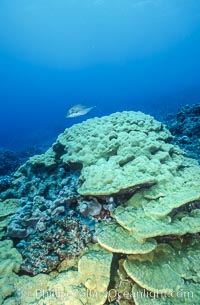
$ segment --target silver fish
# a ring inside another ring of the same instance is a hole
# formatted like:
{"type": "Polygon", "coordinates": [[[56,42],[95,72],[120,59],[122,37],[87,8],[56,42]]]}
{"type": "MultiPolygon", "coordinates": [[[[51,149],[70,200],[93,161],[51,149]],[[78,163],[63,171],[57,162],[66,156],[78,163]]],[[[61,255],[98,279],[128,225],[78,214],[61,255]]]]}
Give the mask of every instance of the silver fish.
{"type": "Polygon", "coordinates": [[[81,104],[78,104],[74,106],[67,111],[66,118],[71,118],[81,116],[86,114],[94,108],[97,106],[95,106],[89,107],[85,105],[81,104]]]}

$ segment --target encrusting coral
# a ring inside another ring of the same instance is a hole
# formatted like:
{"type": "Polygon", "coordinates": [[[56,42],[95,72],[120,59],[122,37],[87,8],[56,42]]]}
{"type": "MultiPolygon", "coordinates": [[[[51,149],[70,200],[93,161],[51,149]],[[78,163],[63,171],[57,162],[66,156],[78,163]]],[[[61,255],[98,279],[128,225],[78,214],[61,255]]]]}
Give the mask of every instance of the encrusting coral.
{"type": "Polygon", "coordinates": [[[38,292],[38,296],[34,295],[34,301],[30,304],[35,304],[39,305],[46,304],[50,305],[56,304],[61,305],[68,305],[72,304],[79,305],[100,305],[104,304],[107,298],[107,289],[109,284],[110,278],[110,271],[112,259],[112,254],[102,249],[97,245],[93,245],[85,250],[85,253],[81,257],[78,263],[78,267],[73,269],[62,272],[57,276],[50,279],[47,284],[47,290],[45,290],[45,294],[42,293],[41,288],[38,292]]]}
{"type": "Polygon", "coordinates": [[[126,230],[124,228],[117,224],[113,223],[109,224],[104,224],[99,227],[97,231],[97,239],[99,244],[106,249],[114,253],[134,254],[141,253],[139,254],[151,252],[152,250],[156,248],[157,245],[156,240],[152,239],[146,240],[147,241],[141,243],[136,240],[133,233],[126,230]]]}
{"type": "Polygon", "coordinates": [[[196,283],[196,287],[200,287],[199,271],[200,273],[199,261],[200,245],[199,240],[194,239],[191,241],[184,241],[183,243],[176,241],[170,244],[160,243],[156,249],[149,254],[128,256],[128,257],[124,264],[124,268],[128,275],[140,286],[148,290],[158,294],[166,293],[166,296],[171,296],[173,292],[175,293],[180,290],[186,290],[186,286],[190,284],[196,283]]]}
{"type": "Polygon", "coordinates": [[[132,294],[136,304],[151,304],[151,297],[154,296],[154,300],[153,304],[159,305],[172,304],[180,305],[181,304],[198,304],[200,296],[200,281],[199,274],[200,270],[199,263],[200,246],[199,239],[185,239],[183,242],[177,241],[170,242],[170,244],[160,244],[157,249],[150,254],[142,256],[129,256],[125,262],[124,267],[128,274],[140,287],[144,287],[147,291],[143,290],[136,285],[133,286],[132,294]],[[141,296],[143,292],[143,301],[141,296]],[[146,293],[146,298],[144,297],[144,293],[146,293]]]}
{"type": "Polygon", "coordinates": [[[156,121],[140,112],[123,112],[113,114],[108,117],[96,118],[87,121],[73,126],[58,137],[55,146],[63,149],[62,161],[66,163],[71,162],[79,163],[82,165],[81,178],[82,183],[78,190],[80,194],[85,195],[94,195],[92,196],[115,194],[115,193],[124,192],[129,188],[136,189],[140,186],[146,186],[151,185],[156,182],[155,175],[159,159],[164,160],[170,158],[169,154],[176,153],[177,148],[167,143],[171,137],[170,133],[166,130],[162,124],[156,121]]]}
{"type": "Polygon", "coordinates": [[[15,291],[15,285],[18,280],[18,277],[16,273],[19,271],[20,265],[22,262],[22,258],[20,254],[18,252],[13,246],[13,244],[11,240],[3,240],[5,241],[0,241],[0,304],[3,304],[3,300],[9,297],[10,296],[12,296],[15,291]]]}
{"type": "Polygon", "coordinates": [[[14,198],[15,199],[9,199],[2,201],[0,201],[0,239],[1,239],[6,235],[7,227],[10,221],[10,216],[16,213],[19,208],[20,202],[19,204],[19,200],[14,198]]]}
{"type": "MultiPolygon", "coordinates": [[[[200,283],[198,259],[199,261],[200,205],[200,167],[195,160],[186,158],[178,146],[171,144],[172,136],[162,123],[158,122],[148,115],[138,112],[121,112],[105,117],[91,119],[65,130],[45,154],[31,158],[16,171],[10,187],[0,193],[2,204],[14,198],[20,205],[20,209],[11,211],[6,235],[2,234],[2,239],[12,238],[17,248],[23,255],[22,271],[27,271],[31,263],[31,274],[55,270],[59,271],[59,265],[71,256],[78,257],[78,266],[72,266],[53,277],[49,274],[47,287],[60,289],[64,293],[71,292],[67,300],[56,300],[56,304],[85,304],[90,305],[117,304],[122,305],[137,304],[176,305],[184,302],[184,297],[176,296],[179,291],[187,289],[194,293],[194,303],[200,303],[199,287],[200,283]],[[100,243],[86,250],[89,242],[100,243]],[[98,298],[87,294],[87,290],[97,294],[98,298]],[[148,294],[158,292],[153,301],[148,294]],[[148,296],[137,297],[144,290],[148,296]],[[62,255],[54,259],[59,250],[62,255]],[[75,239],[70,235],[75,231],[75,239]],[[33,256],[35,247],[38,253],[33,256]],[[161,295],[165,291],[165,296],[161,295]]],[[[51,297],[47,296],[37,299],[37,304],[55,304],[51,297]]],[[[36,304],[29,299],[27,304],[36,304]]],[[[0,224],[6,219],[0,218],[0,224]]],[[[184,304],[190,304],[187,299],[184,304]]]]}

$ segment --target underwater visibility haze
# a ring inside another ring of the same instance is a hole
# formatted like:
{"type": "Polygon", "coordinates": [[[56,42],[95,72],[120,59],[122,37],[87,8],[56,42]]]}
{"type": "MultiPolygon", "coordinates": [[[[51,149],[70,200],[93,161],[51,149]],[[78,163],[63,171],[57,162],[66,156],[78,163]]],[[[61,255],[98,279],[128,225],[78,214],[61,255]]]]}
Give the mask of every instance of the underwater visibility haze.
{"type": "Polygon", "coordinates": [[[0,147],[16,150],[20,150],[25,147],[50,141],[67,127],[90,117],[101,116],[118,111],[126,110],[141,111],[152,114],[159,118],[170,112],[176,111],[182,105],[198,102],[200,97],[200,79],[199,75],[200,65],[200,3],[196,0],[114,0],[107,1],[101,0],[70,0],[66,1],[44,0],[27,1],[23,0],[1,0],[0,6],[0,147]],[[67,120],[66,115],[67,110],[77,104],[85,104],[95,108],[84,117],[82,116],[67,120]]]}

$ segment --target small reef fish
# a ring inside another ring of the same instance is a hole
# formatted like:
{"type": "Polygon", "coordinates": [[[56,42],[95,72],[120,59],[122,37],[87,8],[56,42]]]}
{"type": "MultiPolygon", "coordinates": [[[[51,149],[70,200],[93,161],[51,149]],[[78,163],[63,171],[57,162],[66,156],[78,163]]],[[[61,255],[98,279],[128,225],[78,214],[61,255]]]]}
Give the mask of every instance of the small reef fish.
{"type": "Polygon", "coordinates": [[[78,104],[74,106],[67,111],[66,118],[71,118],[81,116],[86,114],[94,108],[97,106],[95,106],[89,107],[85,105],[81,104],[78,104]]]}

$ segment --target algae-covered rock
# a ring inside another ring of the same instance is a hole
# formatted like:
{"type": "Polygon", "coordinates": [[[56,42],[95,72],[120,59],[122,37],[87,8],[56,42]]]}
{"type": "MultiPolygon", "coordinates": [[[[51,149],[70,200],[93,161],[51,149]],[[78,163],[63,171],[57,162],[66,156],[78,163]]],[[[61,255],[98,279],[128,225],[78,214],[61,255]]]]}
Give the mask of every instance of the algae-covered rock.
{"type": "Polygon", "coordinates": [[[128,254],[138,254],[147,253],[155,249],[157,245],[156,241],[153,239],[148,240],[143,242],[138,242],[135,238],[133,233],[124,229],[124,228],[115,223],[111,224],[105,225],[103,225],[98,229],[99,233],[97,235],[97,239],[99,244],[104,248],[112,252],[128,254]]]}
{"type": "Polygon", "coordinates": [[[164,293],[169,296],[181,290],[185,290],[185,283],[196,283],[200,284],[200,276],[199,278],[200,270],[199,262],[200,254],[200,244],[198,238],[197,240],[193,239],[192,241],[186,241],[182,243],[177,241],[170,244],[159,244],[157,248],[149,254],[141,255],[133,255],[128,257],[124,264],[124,267],[128,275],[141,287],[154,293],[160,294],[164,293]]]}
{"type": "Polygon", "coordinates": [[[37,195],[43,195],[51,192],[52,188],[55,192],[55,188],[56,180],[62,175],[60,167],[57,161],[56,153],[50,148],[46,153],[40,155],[36,155],[30,158],[22,165],[18,169],[13,175],[13,177],[10,188],[9,188],[3,192],[0,192],[0,198],[4,200],[7,199],[26,197],[32,198],[37,195]]]}

